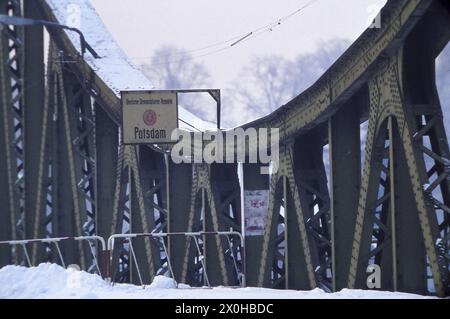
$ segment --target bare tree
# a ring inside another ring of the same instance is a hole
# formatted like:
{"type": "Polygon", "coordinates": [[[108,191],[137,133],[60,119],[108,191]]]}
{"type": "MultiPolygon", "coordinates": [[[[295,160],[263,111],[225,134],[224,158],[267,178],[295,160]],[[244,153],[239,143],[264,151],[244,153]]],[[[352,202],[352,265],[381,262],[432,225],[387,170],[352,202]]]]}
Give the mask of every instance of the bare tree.
{"type": "Polygon", "coordinates": [[[312,53],[299,56],[292,61],[276,55],[261,57],[254,57],[249,66],[245,67],[240,73],[238,78],[234,81],[228,91],[232,92],[228,99],[232,103],[227,103],[223,106],[228,109],[226,121],[229,123],[237,124],[263,116],[275,110],[306,89],[316,81],[332,64],[346,48],[349,44],[349,41],[339,39],[320,44],[318,50],[312,53]]]}
{"type": "MultiPolygon", "coordinates": [[[[210,86],[211,78],[210,74],[203,64],[194,61],[192,55],[175,46],[167,45],[156,50],[149,63],[145,63],[141,65],[141,69],[157,89],[179,89],[202,88],[210,86]]],[[[214,109],[202,107],[202,97],[196,94],[180,95],[180,104],[193,113],[199,116],[207,119],[211,117],[210,113],[214,109]]]]}
{"type": "Polygon", "coordinates": [[[291,62],[280,56],[272,55],[270,56],[254,57],[249,66],[246,66],[240,73],[239,78],[231,85],[234,91],[233,95],[236,103],[244,105],[247,109],[247,113],[257,116],[271,112],[281,104],[285,100],[290,97],[291,89],[289,86],[289,69],[291,62]]]}
{"type": "Polygon", "coordinates": [[[342,54],[350,44],[350,42],[343,39],[335,39],[330,41],[319,43],[319,49],[312,53],[298,56],[294,61],[291,74],[292,80],[293,96],[298,95],[309,87],[324,74],[327,70],[342,54]]]}

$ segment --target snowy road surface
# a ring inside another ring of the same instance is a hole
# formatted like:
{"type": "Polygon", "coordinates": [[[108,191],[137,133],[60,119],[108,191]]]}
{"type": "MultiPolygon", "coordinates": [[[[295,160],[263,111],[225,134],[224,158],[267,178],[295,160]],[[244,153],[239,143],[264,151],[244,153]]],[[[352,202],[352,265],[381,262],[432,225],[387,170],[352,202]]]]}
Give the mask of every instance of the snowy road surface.
{"type": "Polygon", "coordinates": [[[339,292],[331,294],[318,289],[309,291],[276,290],[260,288],[228,288],[222,287],[212,288],[190,288],[185,285],[180,285],[177,289],[174,281],[168,277],[157,276],[152,284],[143,289],[142,287],[128,284],[116,284],[112,286],[103,280],[100,276],[70,269],[65,269],[55,264],[43,263],[36,267],[29,268],[18,266],[6,266],[0,269],[0,298],[85,298],[89,299],[102,298],[117,298],[121,299],[130,298],[185,299],[285,299],[343,299],[354,298],[377,299],[404,299],[427,298],[422,296],[410,294],[375,291],[349,290],[345,289],[339,292]]]}

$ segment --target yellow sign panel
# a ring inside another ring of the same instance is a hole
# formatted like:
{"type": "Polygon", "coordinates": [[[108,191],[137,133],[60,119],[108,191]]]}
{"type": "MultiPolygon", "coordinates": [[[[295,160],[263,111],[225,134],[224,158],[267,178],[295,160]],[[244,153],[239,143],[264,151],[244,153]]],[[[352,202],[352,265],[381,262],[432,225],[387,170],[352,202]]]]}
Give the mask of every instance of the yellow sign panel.
{"type": "Polygon", "coordinates": [[[172,91],[121,91],[122,111],[122,131],[124,144],[147,144],[170,143],[176,142],[171,139],[172,131],[178,128],[178,108],[177,93],[172,91]]]}

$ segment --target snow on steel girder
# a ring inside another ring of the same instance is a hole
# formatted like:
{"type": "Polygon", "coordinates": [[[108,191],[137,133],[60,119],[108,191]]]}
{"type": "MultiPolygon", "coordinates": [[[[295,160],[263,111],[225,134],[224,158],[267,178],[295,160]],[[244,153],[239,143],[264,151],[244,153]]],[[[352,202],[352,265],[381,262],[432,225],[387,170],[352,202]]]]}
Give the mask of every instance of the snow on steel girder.
{"type": "MultiPolygon", "coordinates": [[[[94,58],[88,50],[83,57],[90,67],[97,75],[115,94],[117,98],[120,98],[120,91],[133,90],[148,90],[154,88],[150,81],[144,75],[131,61],[115,41],[100,17],[90,2],[90,0],[46,0],[47,4],[50,8],[57,21],[62,24],[78,28],[83,34],[87,42],[91,45],[101,58],[99,59],[94,58]]],[[[191,113],[181,106],[179,106],[179,127],[187,131],[206,130],[216,130],[215,124],[203,120],[191,113]]],[[[68,31],[64,31],[76,50],[81,51],[79,35],[74,32],[68,31]]]]}

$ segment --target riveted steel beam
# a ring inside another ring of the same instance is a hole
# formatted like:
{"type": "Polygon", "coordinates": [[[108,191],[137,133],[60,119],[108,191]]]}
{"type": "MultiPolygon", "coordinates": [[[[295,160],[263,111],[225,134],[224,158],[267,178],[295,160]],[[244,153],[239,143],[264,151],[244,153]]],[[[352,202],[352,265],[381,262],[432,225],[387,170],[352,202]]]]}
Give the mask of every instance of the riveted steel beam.
{"type": "MultiPolygon", "coordinates": [[[[367,247],[370,210],[373,208],[373,199],[377,194],[378,174],[375,170],[381,165],[376,165],[379,154],[376,143],[385,139],[383,129],[386,119],[392,116],[396,121],[403,149],[395,152],[404,151],[422,235],[436,293],[441,296],[445,295],[448,288],[448,261],[445,257],[448,243],[446,235],[448,228],[445,218],[448,199],[445,192],[448,180],[441,177],[447,175],[444,162],[448,155],[448,146],[442,128],[442,121],[432,120],[432,116],[415,112],[413,105],[423,103],[429,105],[427,113],[431,112],[436,100],[434,81],[434,58],[430,50],[420,42],[427,33],[426,19],[413,32],[403,48],[369,84],[371,95],[371,106],[366,154],[366,162],[360,197],[349,279],[349,287],[357,287],[363,284],[364,262],[367,247]],[[432,142],[432,132],[444,140],[440,145],[432,142]],[[440,195],[433,192],[439,184],[441,191],[440,195]],[[425,134],[430,137],[429,142],[425,141],[425,134]]],[[[402,225],[397,222],[395,228],[410,227],[410,236],[416,234],[413,222],[402,225]]],[[[410,288],[419,289],[424,286],[412,282],[410,288]]],[[[402,257],[409,256],[416,262],[418,257],[410,254],[403,254],[402,257]]],[[[419,273],[424,271],[416,268],[419,273]]],[[[405,234],[404,228],[400,233],[405,234]]],[[[403,287],[409,286],[403,283],[403,287]]]]}
{"type": "Polygon", "coordinates": [[[394,174],[395,186],[396,223],[397,225],[396,230],[397,234],[396,238],[397,244],[397,290],[405,292],[414,292],[420,294],[426,294],[428,289],[426,280],[427,272],[427,267],[425,247],[421,231],[418,210],[415,202],[413,190],[407,166],[403,164],[406,163],[406,157],[398,129],[398,124],[394,121],[394,125],[393,129],[394,137],[393,143],[394,149],[394,164],[395,170],[394,174]]]}
{"type": "Polygon", "coordinates": [[[268,216],[263,241],[261,259],[258,276],[258,286],[281,288],[288,287],[294,289],[311,289],[317,286],[316,275],[314,271],[316,265],[313,262],[312,249],[314,249],[306,215],[300,194],[299,181],[295,173],[293,145],[281,147],[279,167],[276,173],[272,174],[270,188],[268,216]],[[279,210],[282,205],[284,210],[279,210]],[[287,260],[290,265],[285,265],[287,260]]]}
{"type": "MultiPolygon", "coordinates": [[[[136,218],[132,218],[131,223],[132,232],[167,232],[167,226],[166,176],[165,159],[164,154],[159,153],[147,147],[141,146],[139,149],[139,155],[138,160],[139,164],[140,184],[141,184],[148,230],[144,229],[141,219],[136,218]]],[[[168,272],[167,257],[159,240],[149,238],[135,239],[134,246],[138,262],[141,269],[141,276],[145,283],[151,282],[154,275],[161,275],[168,272]],[[151,248],[152,260],[152,269],[149,269],[150,265],[140,262],[145,260],[146,245],[151,248]]]]}
{"type": "MultiPolygon", "coordinates": [[[[211,184],[216,208],[218,228],[219,231],[241,231],[241,213],[240,190],[238,175],[238,164],[223,164],[215,163],[211,164],[210,173],[211,184]]],[[[243,262],[240,239],[235,237],[229,238],[230,244],[227,238],[223,236],[216,239],[212,237],[205,238],[206,251],[210,256],[219,253],[224,253],[224,261],[227,273],[228,285],[235,286],[239,286],[239,274],[235,272],[241,268],[239,263],[243,262]],[[217,247],[214,242],[217,240],[221,242],[222,251],[217,251],[217,247]],[[237,262],[237,269],[234,268],[234,262],[237,262]]],[[[215,227],[214,223],[214,219],[211,214],[207,214],[205,222],[206,230],[213,231],[215,227]]],[[[207,268],[212,269],[219,269],[216,259],[206,257],[206,264],[207,268]]],[[[218,272],[208,271],[208,275],[211,282],[220,282],[220,276],[216,280],[214,277],[218,272]]],[[[222,262],[219,257],[218,262],[222,262]]]]}
{"type": "Polygon", "coordinates": [[[113,201],[115,189],[116,171],[117,167],[119,135],[118,128],[112,120],[108,116],[104,110],[97,104],[95,104],[95,122],[97,163],[96,170],[96,195],[97,193],[96,204],[97,209],[96,218],[96,234],[104,238],[108,238],[112,235],[111,230],[111,222],[113,219],[113,201]]]}
{"type": "MultiPolygon", "coordinates": [[[[192,170],[192,164],[186,163],[175,164],[170,157],[168,160],[168,165],[170,190],[169,199],[170,207],[168,219],[168,232],[186,232],[189,221],[189,211],[191,203],[191,192],[187,190],[192,190],[193,177],[192,170]]],[[[178,282],[182,281],[183,264],[185,256],[185,251],[186,241],[191,239],[181,236],[176,236],[169,239],[169,252],[175,277],[178,282]]],[[[192,244],[188,255],[192,256],[195,252],[195,248],[192,244]]],[[[189,282],[194,282],[193,278],[185,278],[189,282]]]]}
{"type": "Polygon", "coordinates": [[[310,238],[312,259],[315,265],[315,275],[320,286],[326,290],[332,290],[332,271],[331,266],[332,262],[331,253],[331,228],[330,201],[327,183],[327,178],[323,160],[323,144],[324,136],[318,131],[314,130],[297,139],[294,147],[294,170],[299,191],[300,200],[310,238]]]}
{"type": "MultiPolygon", "coordinates": [[[[194,164],[192,182],[189,218],[187,226],[187,232],[203,230],[214,231],[234,229],[240,229],[240,211],[237,169],[235,164],[194,164]]],[[[240,245],[233,242],[231,251],[223,239],[216,236],[207,239],[204,235],[199,244],[202,256],[198,256],[192,248],[195,243],[190,240],[186,241],[181,280],[188,283],[192,279],[196,285],[203,285],[206,279],[204,275],[206,271],[211,285],[231,285],[239,283],[238,276],[233,269],[233,257],[237,257],[240,245]],[[206,258],[205,269],[199,259],[206,258]]]]}
{"type": "MultiPolygon", "coordinates": [[[[4,219],[9,222],[4,235],[14,239],[23,238],[25,229],[24,218],[24,209],[25,197],[24,186],[25,182],[24,169],[24,135],[23,92],[23,28],[12,26],[2,26],[0,45],[1,62],[0,69],[1,92],[2,136],[1,147],[3,159],[0,168],[4,177],[2,203],[7,208],[4,213],[10,215],[4,219]]],[[[21,15],[21,1],[5,0],[0,2],[0,13],[8,15],[21,15]]],[[[13,248],[12,255],[10,251],[4,252],[5,262],[11,257],[14,263],[22,263],[22,253],[13,248]]]]}
{"type": "MultiPolygon", "coordinates": [[[[8,44],[7,30],[3,28],[0,35],[0,61],[3,61],[0,65],[0,79],[1,83],[0,94],[1,99],[0,103],[1,107],[0,138],[0,152],[1,156],[0,165],[0,177],[3,182],[1,187],[0,196],[0,205],[6,208],[0,213],[4,222],[0,223],[0,239],[5,240],[16,238],[15,221],[15,215],[16,208],[13,184],[13,177],[11,176],[12,166],[12,159],[13,149],[11,141],[11,117],[9,109],[10,94],[10,77],[7,62],[6,64],[9,49],[8,44]]],[[[0,250],[0,266],[6,265],[12,262],[11,247],[2,247],[0,250]]],[[[0,12],[6,15],[8,1],[2,0],[0,3],[0,12]]]]}
{"type": "MultiPolygon", "coordinates": [[[[111,233],[130,233],[136,231],[132,228],[137,226],[137,230],[146,233],[152,232],[151,225],[153,225],[153,218],[145,209],[141,172],[139,168],[138,150],[138,146],[120,144],[119,148],[117,165],[116,182],[113,210],[114,214],[112,220],[111,233]]],[[[154,267],[155,263],[152,254],[151,243],[147,239],[142,243],[138,244],[134,242],[130,243],[134,246],[136,244],[140,247],[139,251],[133,257],[131,253],[131,246],[129,242],[123,241],[117,245],[113,253],[113,261],[112,266],[113,280],[119,282],[129,282],[140,283],[141,279],[145,280],[144,284],[151,282],[155,274],[154,267]],[[140,274],[138,274],[137,267],[139,267],[140,274]]]]}
{"type": "MultiPolygon", "coordinates": [[[[25,217],[25,238],[44,238],[46,234],[44,225],[45,219],[45,206],[41,204],[44,199],[42,188],[45,187],[42,183],[42,176],[40,172],[41,157],[45,156],[45,151],[46,145],[40,142],[38,137],[42,135],[43,130],[47,130],[48,116],[48,112],[44,111],[45,105],[45,85],[44,44],[44,35],[42,27],[37,26],[36,28],[24,28],[24,97],[23,101],[24,107],[24,151],[25,201],[24,205],[25,217]]],[[[39,19],[40,17],[36,2],[23,1],[23,13],[26,18],[32,18],[39,19]]],[[[34,245],[37,247],[32,247],[33,251],[32,260],[35,265],[38,260],[43,261],[45,253],[44,251],[45,245],[34,245]],[[39,250],[39,258],[36,254],[35,249],[39,250]]]]}
{"type": "Polygon", "coordinates": [[[367,89],[353,98],[332,117],[329,122],[329,152],[330,160],[329,164],[330,176],[330,195],[331,199],[332,233],[333,262],[332,266],[333,272],[333,291],[339,291],[347,286],[348,269],[350,261],[354,225],[358,203],[358,194],[360,187],[361,179],[360,122],[361,110],[368,103],[367,89]]]}

